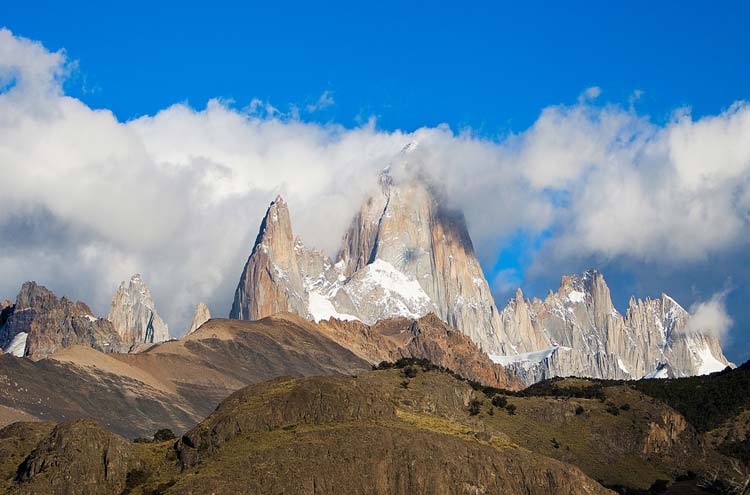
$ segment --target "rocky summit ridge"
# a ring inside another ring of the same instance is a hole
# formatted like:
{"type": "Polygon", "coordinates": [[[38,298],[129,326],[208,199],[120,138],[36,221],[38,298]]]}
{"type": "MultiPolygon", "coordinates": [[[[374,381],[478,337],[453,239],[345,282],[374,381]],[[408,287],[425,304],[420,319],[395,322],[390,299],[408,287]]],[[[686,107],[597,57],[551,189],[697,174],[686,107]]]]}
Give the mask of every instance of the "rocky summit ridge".
{"type": "Polygon", "coordinates": [[[32,281],[23,284],[13,305],[5,304],[0,317],[0,346],[5,352],[18,357],[43,358],[64,348],[78,344],[83,344],[104,352],[118,352],[122,350],[122,341],[110,321],[95,317],[89,307],[81,301],[74,302],[66,297],[59,298],[47,288],[32,281]]]}
{"type": "Polygon", "coordinates": [[[564,276],[560,288],[543,300],[526,300],[520,290],[502,311],[498,310],[478,260],[462,212],[447,207],[438,189],[422,178],[395,179],[387,168],[379,177],[379,190],[365,200],[345,233],[335,261],[321,252],[307,247],[293,232],[288,204],[279,196],[268,208],[237,287],[230,318],[255,320],[284,310],[312,320],[359,320],[369,326],[391,317],[419,318],[431,312],[469,337],[497,363],[512,368],[527,384],[555,376],[581,376],[597,378],[634,379],[668,373],[672,376],[687,376],[721,370],[731,364],[723,354],[718,339],[710,333],[686,332],[689,313],[665,293],[658,299],[632,300],[624,316],[615,309],[604,276],[594,269],[579,276],[564,276]]]}

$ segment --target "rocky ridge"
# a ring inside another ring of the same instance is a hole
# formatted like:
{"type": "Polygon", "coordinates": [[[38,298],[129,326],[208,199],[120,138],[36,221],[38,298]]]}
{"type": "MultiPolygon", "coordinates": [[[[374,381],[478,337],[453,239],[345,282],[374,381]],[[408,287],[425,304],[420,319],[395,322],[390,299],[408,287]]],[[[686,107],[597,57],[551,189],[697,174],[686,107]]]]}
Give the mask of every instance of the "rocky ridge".
{"type": "Polygon", "coordinates": [[[110,321],[95,317],[89,307],[83,302],[74,302],[65,297],[59,298],[46,288],[33,282],[26,282],[22,286],[14,305],[5,305],[0,318],[0,346],[6,353],[38,359],[43,358],[64,348],[78,344],[83,344],[104,352],[121,352],[123,343],[110,321]]]}

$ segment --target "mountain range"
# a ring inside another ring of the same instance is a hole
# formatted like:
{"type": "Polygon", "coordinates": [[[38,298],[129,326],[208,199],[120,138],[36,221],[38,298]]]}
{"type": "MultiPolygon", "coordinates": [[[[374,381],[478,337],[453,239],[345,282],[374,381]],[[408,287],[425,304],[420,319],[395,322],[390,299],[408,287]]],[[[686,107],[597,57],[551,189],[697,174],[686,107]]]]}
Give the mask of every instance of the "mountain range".
{"type": "Polygon", "coordinates": [[[212,318],[207,305],[198,302],[191,323],[181,338],[172,338],[143,277],[136,274],[116,288],[106,319],[97,317],[85,303],[58,296],[37,282],[24,282],[15,300],[0,302],[0,493],[377,493],[556,494],[655,493],[669,485],[672,494],[739,487],[750,475],[750,432],[748,425],[750,368],[729,364],[711,328],[695,330],[690,313],[665,293],[654,299],[631,299],[624,315],[615,309],[604,277],[597,269],[563,277],[559,288],[542,299],[526,299],[521,290],[499,311],[475,253],[466,222],[439,187],[423,176],[385,170],[347,229],[335,258],[307,246],[294,234],[289,206],[280,195],[270,204],[242,272],[228,318],[212,318]]]}
{"type": "Polygon", "coordinates": [[[288,204],[280,196],[269,206],[235,292],[230,318],[253,320],[285,310],[315,321],[330,319],[359,320],[368,325],[390,317],[418,318],[431,312],[469,337],[496,362],[510,368],[528,384],[555,376],[579,376],[614,379],[637,379],[646,376],[687,376],[719,371],[730,365],[710,327],[700,332],[686,330],[689,313],[665,293],[656,299],[632,299],[624,317],[614,308],[603,274],[591,269],[580,276],[563,276],[560,288],[543,300],[525,300],[520,289],[503,310],[498,310],[474,251],[463,214],[444,205],[448,202],[427,180],[411,178],[397,182],[386,169],[379,178],[380,190],[364,202],[345,235],[335,261],[319,251],[307,247],[293,232],[288,204]]]}

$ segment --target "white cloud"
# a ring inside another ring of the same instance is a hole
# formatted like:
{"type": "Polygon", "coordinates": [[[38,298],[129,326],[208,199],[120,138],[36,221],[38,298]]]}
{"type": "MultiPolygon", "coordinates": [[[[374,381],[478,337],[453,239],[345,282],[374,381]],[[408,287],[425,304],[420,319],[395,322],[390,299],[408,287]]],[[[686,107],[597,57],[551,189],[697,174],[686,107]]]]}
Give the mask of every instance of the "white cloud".
{"type": "MultiPolygon", "coordinates": [[[[307,243],[333,253],[356,208],[376,184],[377,172],[397,159],[405,169],[426,170],[445,190],[447,198],[465,212],[479,257],[491,264],[503,240],[519,232],[553,232],[545,244],[548,259],[586,254],[639,257],[675,262],[695,259],[747,242],[750,201],[749,105],[740,103],[719,115],[695,120],[683,112],[662,127],[619,106],[593,107],[594,91],[577,105],[547,107],[529,130],[499,140],[479,137],[468,131],[456,133],[444,125],[407,132],[378,130],[373,119],[357,128],[303,122],[258,99],[242,110],[214,99],[201,111],[179,103],[152,115],[122,123],[108,110],[93,110],[79,100],[63,95],[61,84],[69,64],[62,52],[52,53],[3,29],[0,34],[0,100],[0,175],[3,179],[0,212],[0,294],[10,298],[25,279],[36,279],[56,291],[88,301],[100,315],[107,312],[109,300],[119,281],[139,271],[153,287],[156,303],[176,334],[188,325],[195,303],[205,300],[217,316],[228,311],[237,280],[268,202],[281,192],[290,204],[295,229],[307,243]],[[404,158],[396,158],[406,143],[418,140],[419,146],[404,158]]],[[[315,105],[333,102],[326,91],[315,105]]]]}
{"type": "Polygon", "coordinates": [[[579,102],[582,103],[588,101],[593,101],[601,95],[602,91],[600,87],[596,86],[592,86],[585,89],[579,97],[579,102]]]}
{"type": "Polygon", "coordinates": [[[686,332],[709,334],[714,335],[722,341],[734,322],[727,312],[725,304],[725,299],[726,293],[720,292],[712,296],[709,300],[697,303],[691,306],[690,310],[691,316],[688,321],[685,328],[686,332]]]}
{"type": "Polygon", "coordinates": [[[306,107],[307,112],[312,113],[326,108],[332,106],[335,102],[331,93],[329,90],[325,90],[319,97],[317,101],[312,104],[308,104],[306,107]]]}

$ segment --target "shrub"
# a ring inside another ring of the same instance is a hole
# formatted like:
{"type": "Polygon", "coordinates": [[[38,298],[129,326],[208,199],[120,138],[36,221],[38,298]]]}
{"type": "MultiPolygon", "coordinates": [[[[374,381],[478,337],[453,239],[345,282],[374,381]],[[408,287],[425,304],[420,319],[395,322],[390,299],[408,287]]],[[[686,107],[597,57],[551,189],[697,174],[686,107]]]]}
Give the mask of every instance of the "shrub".
{"type": "Polygon", "coordinates": [[[509,415],[515,415],[516,410],[517,408],[515,405],[511,404],[507,404],[505,408],[507,411],[509,415]]]}
{"type": "Polygon", "coordinates": [[[581,415],[582,414],[585,412],[584,408],[580,405],[578,405],[575,410],[575,414],[577,415],[581,415]]]}
{"type": "Polygon", "coordinates": [[[173,432],[169,429],[161,429],[156,432],[153,437],[155,442],[160,442],[170,440],[172,440],[176,438],[173,432]]]}
{"type": "Polygon", "coordinates": [[[408,389],[409,384],[409,380],[403,380],[402,382],[401,380],[400,386],[404,389],[408,389]]]}
{"type": "Polygon", "coordinates": [[[615,416],[619,414],[619,409],[614,403],[610,402],[609,401],[606,405],[606,411],[611,414],[615,416]]]}
{"type": "Polygon", "coordinates": [[[494,414],[494,407],[491,406],[488,410],[487,413],[489,416],[493,416],[494,414]]]}
{"type": "Polygon", "coordinates": [[[497,407],[502,408],[504,408],[507,404],[507,399],[505,396],[499,395],[495,395],[492,399],[492,404],[497,407]]]}
{"type": "Polygon", "coordinates": [[[629,407],[631,406],[627,403],[620,405],[620,409],[623,411],[629,411],[631,407],[629,407]]]}
{"type": "Polygon", "coordinates": [[[560,444],[556,439],[554,436],[551,441],[553,448],[558,449],[560,448],[560,444]]]}
{"type": "Polygon", "coordinates": [[[470,415],[474,416],[475,415],[479,414],[480,410],[481,412],[482,401],[475,399],[474,399],[470,401],[468,409],[470,415]]]}
{"type": "Polygon", "coordinates": [[[417,376],[417,369],[412,366],[408,366],[403,369],[403,373],[405,377],[409,378],[413,378],[417,376]]]}

